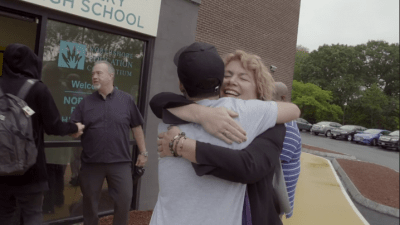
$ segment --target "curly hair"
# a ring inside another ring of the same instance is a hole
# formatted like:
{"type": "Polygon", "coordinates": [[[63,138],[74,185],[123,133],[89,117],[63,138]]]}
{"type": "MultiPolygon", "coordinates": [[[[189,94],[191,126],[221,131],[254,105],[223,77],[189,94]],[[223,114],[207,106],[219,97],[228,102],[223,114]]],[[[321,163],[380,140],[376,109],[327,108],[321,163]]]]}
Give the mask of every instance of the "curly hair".
{"type": "Polygon", "coordinates": [[[234,53],[230,53],[224,56],[223,59],[226,67],[231,61],[238,60],[240,61],[244,69],[253,72],[255,80],[257,91],[257,99],[266,101],[268,100],[272,100],[275,92],[275,86],[274,82],[275,82],[273,78],[259,56],[252,54],[247,53],[241,50],[236,50],[234,53]]]}

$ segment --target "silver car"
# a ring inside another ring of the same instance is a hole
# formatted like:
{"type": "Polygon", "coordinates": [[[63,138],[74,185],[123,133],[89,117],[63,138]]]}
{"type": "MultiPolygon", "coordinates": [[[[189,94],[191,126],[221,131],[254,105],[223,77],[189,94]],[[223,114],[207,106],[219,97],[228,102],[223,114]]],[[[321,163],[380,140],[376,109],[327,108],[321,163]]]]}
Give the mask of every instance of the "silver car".
{"type": "Polygon", "coordinates": [[[333,134],[330,132],[334,129],[342,126],[341,124],[334,122],[325,121],[321,121],[321,122],[314,124],[311,129],[311,133],[315,135],[322,134],[323,134],[327,137],[329,137],[333,134]]]}
{"type": "Polygon", "coordinates": [[[302,118],[298,118],[297,120],[296,118],[297,125],[299,129],[299,131],[305,130],[309,132],[311,130],[312,124],[310,123],[306,120],[302,118]]]}

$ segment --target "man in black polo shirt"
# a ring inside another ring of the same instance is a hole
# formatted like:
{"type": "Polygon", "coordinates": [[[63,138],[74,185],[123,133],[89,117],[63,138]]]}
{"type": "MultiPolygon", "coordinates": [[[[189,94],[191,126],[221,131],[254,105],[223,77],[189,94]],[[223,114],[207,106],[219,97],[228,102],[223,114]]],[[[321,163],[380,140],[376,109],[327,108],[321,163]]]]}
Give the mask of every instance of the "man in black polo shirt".
{"type": "Polygon", "coordinates": [[[72,114],[71,120],[80,122],[86,126],[85,133],[82,137],[82,143],[83,149],[81,157],[82,162],[80,174],[80,182],[83,195],[83,213],[85,225],[98,225],[98,204],[100,197],[104,178],[107,179],[109,195],[113,198],[115,207],[113,224],[123,225],[128,223],[128,214],[131,204],[133,184],[132,181],[132,159],[129,148],[129,137],[131,128],[134,136],[139,148],[140,154],[135,166],[143,167],[147,161],[147,152],[145,146],[144,134],[142,128],[143,120],[135,104],[132,96],[113,87],[114,73],[114,67],[106,61],[99,61],[95,63],[92,72],[92,82],[97,91],[83,99],[72,114]]]}

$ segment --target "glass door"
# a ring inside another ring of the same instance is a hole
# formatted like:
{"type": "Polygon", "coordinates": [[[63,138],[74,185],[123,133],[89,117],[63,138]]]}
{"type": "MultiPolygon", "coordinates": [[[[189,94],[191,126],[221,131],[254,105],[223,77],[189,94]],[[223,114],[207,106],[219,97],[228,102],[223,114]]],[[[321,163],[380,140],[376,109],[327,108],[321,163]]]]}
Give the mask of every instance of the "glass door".
{"type": "MultiPolygon", "coordinates": [[[[5,49],[9,44],[16,43],[24,44],[30,48],[35,52],[35,48],[37,28],[38,19],[36,18],[12,13],[0,10],[0,64],[2,67],[3,61],[3,53],[5,49]]],[[[2,71],[0,68],[0,76],[2,75],[2,71]]]]}
{"type": "MultiPolygon", "coordinates": [[[[42,80],[48,87],[60,112],[62,121],[68,122],[72,112],[82,99],[95,91],[92,86],[91,73],[95,61],[106,61],[113,65],[115,73],[114,87],[132,95],[137,103],[139,98],[139,88],[143,62],[145,41],[125,36],[105,32],[59,21],[48,19],[46,26],[46,36],[44,44],[42,80]]],[[[44,221],[51,222],[68,218],[74,218],[82,216],[83,202],[78,178],[80,167],[82,147],[76,147],[45,148],[50,191],[45,193],[43,207],[44,221]]],[[[108,192],[107,182],[104,182],[99,203],[99,213],[107,212],[114,209],[114,203],[108,192]]],[[[78,141],[69,136],[62,137],[58,136],[45,135],[45,142],[58,142],[62,144],[78,141]]]]}

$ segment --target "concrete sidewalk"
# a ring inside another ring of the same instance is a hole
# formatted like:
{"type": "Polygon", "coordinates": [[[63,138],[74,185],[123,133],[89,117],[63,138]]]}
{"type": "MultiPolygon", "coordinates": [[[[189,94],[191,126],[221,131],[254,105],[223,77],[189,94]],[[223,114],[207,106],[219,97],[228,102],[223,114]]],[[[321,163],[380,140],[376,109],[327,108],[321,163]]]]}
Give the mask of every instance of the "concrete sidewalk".
{"type": "Polygon", "coordinates": [[[303,152],[301,156],[301,171],[296,191],[293,216],[289,219],[283,219],[283,223],[286,225],[315,225],[319,224],[328,225],[335,225],[339,224],[344,225],[356,225],[369,224],[353,204],[343,187],[334,169],[329,161],[321,157],[306,153],[303,152]]]}

